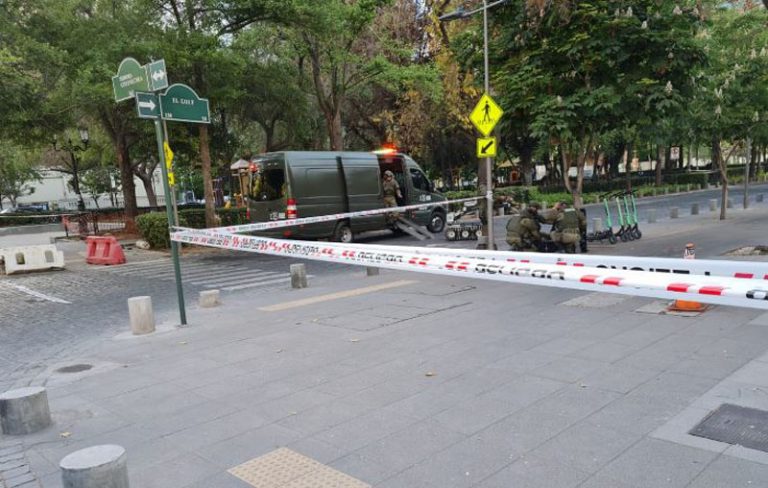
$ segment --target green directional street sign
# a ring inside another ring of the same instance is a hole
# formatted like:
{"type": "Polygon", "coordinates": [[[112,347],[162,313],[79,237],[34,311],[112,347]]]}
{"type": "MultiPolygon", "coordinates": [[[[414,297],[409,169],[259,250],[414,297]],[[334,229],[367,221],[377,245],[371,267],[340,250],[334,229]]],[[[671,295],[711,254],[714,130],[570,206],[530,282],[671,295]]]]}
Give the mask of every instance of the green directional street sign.
{"type": "Polygon", "coordinates": [[[193,89],[186,85],[182,84],[173,84],[167,89],[165,93],[159,96],[162,118],[166,120],[173,121],[210,124],[209,104],[208,100],[199,97],[193,89]]]}
{"type": "Polygon", "coordinates": [[[150,91],[150,88],[145,67],[138,63],[134,58],[128,57],[123,60],[119,67],[117,75],[112,77],[112,81],[115,98],[117,102],[134,98],[134,93],[138,91],[150,91]]]}
{"type": "Polygon", "coordinates": [[[163,59],[151,62],[147,66],[147,75],[149,79],[150,87],[151,91],[158,91],[168,87],[168,79],[166,70],[165,61],[163,59]]]}
{"type": "Polygon", "coordinates": [[[156,119],[160,113],[160,108],[157,94],[152,93],[140,92],[136,92],[135,97],[136,101],[137,111],[139,118],[156,119]]]}

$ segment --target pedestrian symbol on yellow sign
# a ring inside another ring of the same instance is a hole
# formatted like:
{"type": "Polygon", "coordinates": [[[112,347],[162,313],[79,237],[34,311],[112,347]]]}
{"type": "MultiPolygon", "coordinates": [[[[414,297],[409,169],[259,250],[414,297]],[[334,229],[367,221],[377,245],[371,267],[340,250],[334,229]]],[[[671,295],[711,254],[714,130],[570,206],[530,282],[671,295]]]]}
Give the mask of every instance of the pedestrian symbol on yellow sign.
{"type": "Polygon", "coordinates": [[[497,139],[494,137],[490,137],[484,138],[482,137],[477,139],[477,157],[480,158],[491,157],[495,157],[497,152],[497,139]]]}
{"type": "Polygon", "coordinates": [[[481,98],[470,115],[470,119],[477,129],[481,133],[485,136],[489,136],[500,119],[504,112],[486,92],[481,98]]]}

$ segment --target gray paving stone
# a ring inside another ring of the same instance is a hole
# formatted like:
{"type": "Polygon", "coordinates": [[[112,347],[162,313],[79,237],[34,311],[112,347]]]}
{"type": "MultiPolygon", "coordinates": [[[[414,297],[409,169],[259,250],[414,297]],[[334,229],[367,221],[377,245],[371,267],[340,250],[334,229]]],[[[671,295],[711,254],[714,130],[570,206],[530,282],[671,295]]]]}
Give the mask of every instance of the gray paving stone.
{"type": "Polygon", "coordinates": [[[683,405],[687,405],[700,396],[709,390],[719,382],[716,379],[669,372],[665,372],[651,379],[631,392],[629,396],[639,395],[658,398],[659,401],[668,403],[675,402],[683,405]]]}
{"type": "Polygon", "coordinates": [[[531,374],[545,378],[571,383],[576,382],[593,372],[605,367],[607,363],[591,360],[568,357],[564,357],[553,361],[545,365],[531,371],[531,374]]]}
{"type": "Polygon", "coordinates": [[[192,454],[184,454],[161,463],[136,469],[132,469],[129,462],[129,476],[132,484],[144,488],[165,488],[173,486],[184,487],[211,477],[220,471],[220,467],[199,456],[192,454]]]}
{"type": "Polygon", "coordinates": [[[365,414],[373,408],[368,403],[346,399],[339,399],[298,413],[284,418],[278,421],[277,424],[308,436],[333,427],[365,414]]]}
{"type": "Polygon", "coordinates": [[[478,484],[478,488],[508,488],[513,486],[517,488],[571,488],[575,487],[588,478],[589,474],[547,459],[532,455],[527,455],[478,484]]]}
{"type": "Polygon", "coordinates": [[[638,488],[635,486],[626,484],[618,480],[606,476],[600,473],[598,473],[588,479],[579,486],[579,488],[638,488]]]}
{"type": "Polygon", "coordinates": [[[186,486],[190,488],[253,488],[253,485],[246,483],[238,478],[226,472],[221,472],[190,485],[186,486]]]}
{"type": "Polygon", "coordinates": [[[271,424],[259,428],[248,430],[241,430],[240,434],[215,443],[207,443],[196,449],[196,453],[221,469],[228,469],[265,454],[277,448],[286,446],[303,438],[300,434],[275,424],[271,424]]]}
{"type": "Polygon", "coordinates": [[[30,473],[30,468],[28,464],[13,469],[7,470],[0,472],[0,477],[8,481],[17,476],[25,475],[30,473]]]}
{"type": "Polygon", "coordinates": [[[564,465],[573,467],[581,471],[589,473],[595,473],[639,440],[641,436],[627,433],[603,427],[598,427],[590,423],[582,422],[561,433],[534,450],[533,454],[545,459],[552,460],[564,465]]]}
{"type": "Polygon", "coordinates": [[[631,397],[626,396],[611,403],[587,418],[587,421],[601,427],[605,427],[620,431],[637,434],[646,434],[654,430],[667,422],[679,412],[682,408],[679,404],[661,401],[658,397],[651,397],[643,395],[635,395],[631,397]]]}
{"type": "Polygon", "coordinates": [[[675,444],[664,441],[651,439],[645,439],[636,444],[621,455],[602,470],[602,474],[619,480],[632,486],[645,487],[685,487],[716,458],[718,454],[675,444]]]}
{"type": "Polygon", "coordinates": [[[37,484],[37,478],[31,473],[26,473],[13,477],[5,477],[5,474],[3,474],[7,488],[19,488],[26,485],[31,486],[37,484]]]}
{"type": "Polygon", "coordinates": [[[418,419],[404,415],[399,410],[384,407],[316,434],[313,438],[349,450],[355,450],[373,443],[402,430],[411,425],[417,423],[418,419]]]}
{"type": "Polygon", "coordinates": [[[596,343],[574,352],[569,355],[571,356],[584,359],[610,363],[620,360],[637,351],[637,347],[631,345],[627,345],[604,341],[596,343]]]}
{"type": "Polygon", "coordinates": [[[609,391],[613,391],[621,393],[628,393],[644,383],[657,376],[659,372],[655,370],[648,370],[612,364],[585,376],[581,381],[590,387],[594,387],[609,391]]]}
{"type": "MultiPolygon", "coordinates": [[[[379,464],[373,459],[366,454],[355,452],[329,463],[329,466],[364,482],[379,487],[387,479],[397,475],[392,470],[379,464]]],[[[426,488],[434,488],[428,486],[426,488]]]]}
{"type": "Polygon", "coordinates": [[[706,469],[697,476],[689,486],[691,488],[721,488],[719,487],[739,488],[754,487],[768,484],[768,466],[761,464],[738,459],[728,456],[721,456],[705,468],[706,469]]]}
{"type": "Polygon", "coordinates": [[[464,435],[451,430],[432,420],[426,420],[396,433],[388,437],[367,446],[357,451],[359,455],[372,460],[377,464],[388,469],[392,475],[397,473],[464,439],[464,435]]]}
{"type": "Polygon", "coordinates": [[[546,342],[530,349],[531,352],[535,352],[562,356],[571,355],[576,352],[593,345],[596,341],[586,340],[571,339],[567,337],[561,337],[546,342]]]}
{"type": "Polygon", "coordinates": [[[721,379],[727,377],[746,363],[747,359],[740,357],[731,358],[727,357],[706,356],[694,355],[674,365],[669,371],[672,372],[708,378],[721,379]]]}

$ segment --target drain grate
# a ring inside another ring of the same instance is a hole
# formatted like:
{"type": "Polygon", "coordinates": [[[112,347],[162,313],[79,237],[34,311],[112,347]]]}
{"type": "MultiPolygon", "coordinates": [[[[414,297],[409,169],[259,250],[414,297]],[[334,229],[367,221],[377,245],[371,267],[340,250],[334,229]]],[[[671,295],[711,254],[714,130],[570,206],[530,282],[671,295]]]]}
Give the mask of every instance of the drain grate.
{"type": "Polygon", "coordinates": [[[77,373],[89,370],[93,368],[93,365],[87,364],[76,364],[74,365],[66,366],[56,370],[57,373],[77,373]]]}
{"type": "Polygon", "coordinates": [[[728,404],[723,404],[688,433],[692,435],[730,444],[768,452],[768,411],[728,404]]]}

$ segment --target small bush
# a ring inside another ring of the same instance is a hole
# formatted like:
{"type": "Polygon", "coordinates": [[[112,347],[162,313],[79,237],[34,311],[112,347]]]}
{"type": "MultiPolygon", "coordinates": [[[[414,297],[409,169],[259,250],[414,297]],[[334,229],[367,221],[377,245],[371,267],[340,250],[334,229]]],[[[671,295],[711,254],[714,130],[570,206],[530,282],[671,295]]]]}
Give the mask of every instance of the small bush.
{"type": "MultiPolygon", "coordinates": [[[[161,249],[165,249],[170,247],[170,240],[168,220],[165,212],[153,212],[140,215],[135,221],[140,233],[145,240],[149,243],[152,248],[161,249]]],[[[184,216],[179,215],[179,226],[188,226],[184,216]]]]}
{"type": "MultiPolygon", "coordinates": [[[[242,208],[218,208],[215,212],[220,221],[219,225],[224,226],[240,225],[249,223],[246,217],[246,209],[242,208]]],[[[195,228],[206,228],[205,217],[205,209],[185,209],[179,211],[179,215],[185,217],[188,227],[195,228]]]]}

